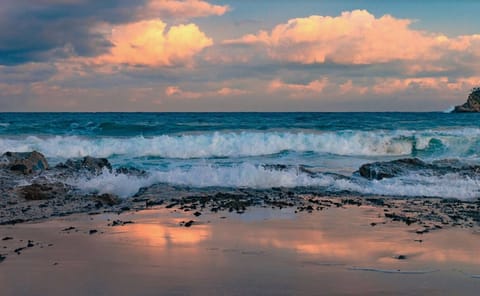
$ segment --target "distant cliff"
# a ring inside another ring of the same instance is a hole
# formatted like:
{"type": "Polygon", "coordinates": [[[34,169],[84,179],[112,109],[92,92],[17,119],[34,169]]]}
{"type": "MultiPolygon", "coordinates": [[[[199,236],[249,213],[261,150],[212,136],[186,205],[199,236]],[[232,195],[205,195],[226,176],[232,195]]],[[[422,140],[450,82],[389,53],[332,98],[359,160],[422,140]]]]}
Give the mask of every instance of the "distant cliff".
{"type": "Polygon", "coordinates": [[[452,112],[454,113],[475,112],[480,112],[480,87],[477,87],[472,90],[468,97],[467,102],[462,105],[456,106],[452,112]]]}

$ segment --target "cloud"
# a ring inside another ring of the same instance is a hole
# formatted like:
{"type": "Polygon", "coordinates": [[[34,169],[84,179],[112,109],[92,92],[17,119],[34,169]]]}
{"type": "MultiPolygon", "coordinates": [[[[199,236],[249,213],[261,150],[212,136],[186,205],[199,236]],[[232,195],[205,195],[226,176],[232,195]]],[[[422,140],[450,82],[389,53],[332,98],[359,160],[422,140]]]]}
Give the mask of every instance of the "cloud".
{"type": "Polygon", "coordinates": [[[107,22],[113,24],[130,21],[134,16],[132,12],[140,2],[123,0],[107,0],[103,1],[91,0],[45,0],[41,1],[31,0],[2,0],[0,11],[0,64],[7,65],[13,65],[36,61],[48,61],[73,55],[86,56],[93,56],[106,52],[111,45],[99,32],[91,30],[98,22],[107,22]]]}
{"type": "Polygon", "coordinates": [[[181,87],[175,86],[168,86],[165,90],[165,95],[166,93],[167,97],[175,97],[187,99],[196,99],[201,97],[202,95],[201,93],[197,92],[185,91],[180,88],[181,87]]]}
{"type": "Polygon", "coordinates": [[[480,83],[480,77],[459,78],[455,80],[450,79],[447,77],[414,77],[412,78],[396,78],[376,79],[376,82],[370,87],[371,93],[382,95],[388,95],[396,93],[399,93],[411,90],[418,92],[427,90],[439,92],[439,97],[441,93],[450,93],[453,91],[458,91],[467,90],[474,87],[480,83]]]}
{"type": "Polygon", "coordinates": [[[225,87],[222,88],[216,91],[217,94],[221,96],[236,96],[245,95],[249,93],[249,91],[240,89],[225,87]]]}
{"type": "Polygon", "coordinates": [[[214,98],[212,97],[225,97],[238,96],[245,95],[249,93],[249,91],[236,88],[224,87],[214,90],[190,91],[186,91],[182,89],[178,86],[169,86],[165,88],[165,95],[168,97],[178,98],[185,99],[196,99],[204,97],[214,98]]]}
{"type": "Polygon", "coordinates": [[[377,18],[366,10],[356,10],[349,12],[344,12],[338,17],[312,15],[308,17],[291,19],[286,23],[277,25],[270,31],[261,31],[256,34],[249,34],[237,39],[226,40],[222,44],[231,45],[258,46],[267,50],[270,57],[274,59],[304,64],[330,63],[345,64],[368,64],[385,63],[395,61],[438,60],[445,51],[461,51],[470,50],[479,54],[478,35],[466,36],[451,39],[444,35],[415,30],[410,28],[412,21],[408,19],[398,19],[390,15],[386,15],[377,18]],[[470,48],[475,44],[476,49],[470,48]]]}
{"type": "Polygon", "coordinates": [[[146,5],[139,9],[139,16],[141,19],[150,18],[165,18],[172,17],[184,19],[188,19],[198,17],[205,17],[213,15],[221,16],[230,10],[229,5],[214,5],[202,0],[149,0],[146,5]]]}
{"type": "Polygon", "coordinates": [[[113,45],[109,53],[95,58],[95,62],[102,63],[155,66],[173,66],[191,63],[194,55],[213,44],[212,39],[208,37],[194,24],[173,26],[168,29],[166,23],[159,20],[151,20],[149,21],[142,21],[113,27],[109,40],[113,45]]]}
{"type": "Polygon", "coordinates": [[[149,20],[157,20],[161,18],[171,18],[184,20],[195,17],[204,17],[212,15],[222,15],[229,10],[229,6],[214,5],[202,0],[142,0],[138,1],[124,0],[15,0],[2,0],[0,11],[0,65],[7,65],[11,66],[31,62],[49,62],[74,56],[83,57],[95,57],[109,52],[113,45],[108,34],[98,28],[102,26],[117,26],[149,20]]]}
{"type": "Polygon", "coordinates": [[[271,92],[286,92],[290,97],[295,98],[310,97],[308,96],[317,95],[322,92],[327,86],[329,82],[328,78],[323,78],[319,80],[314,80],[306,84],[300,84],[286,83],[280,80],[281,79],[276,79],[270,82],[268,90],[271,92]]]}

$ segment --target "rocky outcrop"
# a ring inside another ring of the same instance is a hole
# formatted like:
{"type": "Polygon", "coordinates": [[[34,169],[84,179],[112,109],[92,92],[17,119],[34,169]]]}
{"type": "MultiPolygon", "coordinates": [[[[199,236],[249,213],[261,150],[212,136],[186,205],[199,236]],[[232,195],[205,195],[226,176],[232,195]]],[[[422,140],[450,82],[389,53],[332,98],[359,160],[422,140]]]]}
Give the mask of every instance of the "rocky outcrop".
{"type": "Polygon", "coordinates": [[[417,158],[407,158],[405,159],[400,159],[388,162],[377,162],[365,164],[361,166],[359,170],[359,174],[363,177],[372,180],[380,180],[386,178],[392,178],[396,176],[402,175],[412,171],[428,168],[429,165],[417,158]]]}
{"type": "Polygon", "coordinates": [[[468,97],[467,102],[462,105],[456,106],[452,112],[455,113],[477,112],[480,112],[480,88],[474,88],[468,97]]]}
{"type": "Polygon", "coordinates": [[[30,152],[7,152],[3,154],[0,158],[0,168],[8,169],[13,171],[18,172],[25,174],[31,174],[35,172],[42,171],[48,169],[48,163],[44,156],[40,153],[36,151],[30,152]]]}
{"type": "Polygon", "coordinates": [[[89,156],[87,156],[82,159],[78,160],[69,159],[64,163],[62,163],[56,166],[56,168],[73,170],[77,172],[82,171],[86,171],[97,174],[101,173],[104,168],[107,168],[108,170],[112,170],[112,167],[107,158],[96,158],[89,156]]]}
{"type": "Polygon", "coordinates": [[[453,173],[462,176],[470,178],[480,175],[480,166],[478,165],[462,163],[454,159],[447,159],[434,161],[430,163],[425,162],[417,158],[406,158],[391,161],[368,163],[361,166],[358,172],[362,177],[372,180],[381,180],[387,178],[391,178],[414,173],[425,176],[442,176],[453,173]]]}

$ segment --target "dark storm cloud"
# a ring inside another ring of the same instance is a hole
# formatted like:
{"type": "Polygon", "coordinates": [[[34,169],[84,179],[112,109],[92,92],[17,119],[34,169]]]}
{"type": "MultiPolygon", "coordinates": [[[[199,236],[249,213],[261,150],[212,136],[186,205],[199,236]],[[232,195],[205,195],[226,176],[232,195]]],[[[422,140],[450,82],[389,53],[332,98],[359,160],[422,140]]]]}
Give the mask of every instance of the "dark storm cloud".
{"type": "Polygon", "coordinates": [[[137,9],[145,1],[109,0],[2,0],[0,7],[0,64],[7,65],[14,65],[34,61],[47,61],[53,58],[65,57],[70,55],[89,56],[97,55],[108,50],[111,45],[101,33],[92,31],[92,27],[100,22],[106,22],[114,24],[130,21],[135,17],[137,9]]]}
{"type": "Polygon", "coordinates": [[[55,67],[50,64],[43,63],[39,64],[25,64],[19,65],[15,67],[0,67],[0,71],[1,83],[17,84],[30,83],[47,80],[54,75],[57,71],[55,67]]]}

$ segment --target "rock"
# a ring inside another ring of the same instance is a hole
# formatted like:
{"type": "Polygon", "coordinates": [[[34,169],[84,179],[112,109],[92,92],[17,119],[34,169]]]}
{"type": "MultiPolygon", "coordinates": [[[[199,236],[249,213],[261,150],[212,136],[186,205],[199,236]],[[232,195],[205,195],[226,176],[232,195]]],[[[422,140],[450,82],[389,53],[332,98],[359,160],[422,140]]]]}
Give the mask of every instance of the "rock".
{"type": "Polygon", "coordinates": [[[377,162],[365,164],[360,167],[358,173],[363,177],[372,180],[380,180],[386,178],[393,178],[413,172],[423,175],[430,176],[442,176],[451,173],[455,173],[467,177],[476,177],[480,172],[480,165],[475,165],[462,163],[457,160],[446,159],[433,161],[432,163],[427,163],[417,158],[407,158],[384,162],[377,162]]]}
{"type": "Polygon", "coordinates": [[[4,168],[8,169],[25,174],[31,174],[35,172],[42,171],[48,169],[48,163],[44,156],[40,153],[36,151],[30,152],[7,152],[3,154],[0,158],[0,168],[4,168]]]}
{"type": "Polygon", "coordinates": [[[192,220],[189,221],[184,224],[185,227],[191,227],[193,225],[194,221],[192,220]]]}
{"type": "Polygon", "coordinates": [[[143,170],[138,169],[133,167],[122,167],[118,168],[114,171],[118,174],[122,174],[136,176],[143,176],[147,175],[147,172],[143,170]]]}
{"type": "Polygon", "coordinates": [[[453,113],[457,113],[476,112],[480,112],[480,87],[477,87],[472,90],[468,97],[466,102],[462,105],[456,106],[452,112],[453,113]]]}
{"type": "Polygon", "coordinates": [[[118,197],[112,194],[106,193],[105,194],[99,195],[94,197],[94,199],[99,201],[103,204],[105,204],[109,206],[111,206],[119,204],[121,201],[118,197]]]}
{"type": "Polygon", "coordinates": [[[19,191],[20,196],[27,200],[44,200],[51,199],[57,196],[66,194],[68,188],[63,183],[57,182],[58,183],[41,184],[35,183],[30,185],[19,187],[18,191],[19,191]]]}
{"type": "Polygon", "coordinates": [[[56,168],[64,169],[68,169],[76,171],[87,171],[93,173],[98,174],[102,172],[104,168],[106,168],[111,171],[112,167],[107,158],[98,158],[87,156],[82,159],[78,160],[68,159],[65,163],[61,163],[56,166],[56,168]]]}
{"type": "Polygon", "coordinates": [[[107,225],[114,227],[117,226],[123,226],[128,224],[132,224],[135,222],[131,221],[127,221],[115,220],[110,224],[107,225]]]}
{"type": "Polygon", "coordinates": [[[417,158],[408,158],[404,159],[400,159],[388,162],[377,162],[365,164],[360,167],[358,173],[363,177],[372,180],[380,180],[386,178],[390,178],[405,174],[410,171],[422,169],[429,168],[429,165],[417,158]]]}
{"type": "Polygon", "coordinates": [[[4,261],[6,258],[5,256],[1,255],[0,256],[0,262],[4,261]]]}
{"type": "Polygon", "coordinates": [[[89,231],[89,235],[91,235],[97,233],[98,231],[94,229],[90,230],[89,231]]]}

